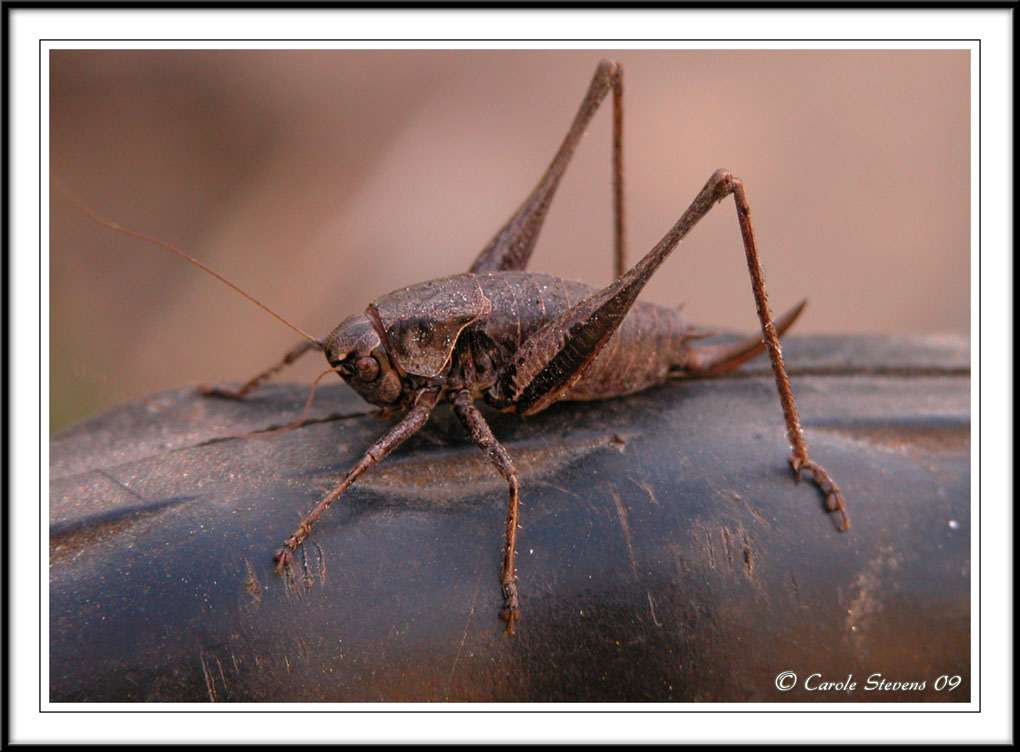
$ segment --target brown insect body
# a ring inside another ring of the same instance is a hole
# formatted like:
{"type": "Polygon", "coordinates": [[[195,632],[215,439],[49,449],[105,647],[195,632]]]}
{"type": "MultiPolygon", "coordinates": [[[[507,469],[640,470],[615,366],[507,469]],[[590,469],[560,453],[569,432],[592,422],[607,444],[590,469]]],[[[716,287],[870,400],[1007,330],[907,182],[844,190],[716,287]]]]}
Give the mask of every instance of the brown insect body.
{"type": "MultiPolygon", "coordinates": [[[[320,516],[365,472],[423,427],[440,399],[448,401],[473,440],[505,480],[509,490],[501,579],[504,606],[501,615],[511,633],[520,617],[515,561],[519,513],[519,485],[516,467],[473,402],[481,397],[494,408],[529,415],[563,399],[596,399],[632,393],[676,376],[718,373],[733,368],[767,347],[785,420],[795,478],[806,470],[825,495],[827,510],[839,513],[841,530],[849,526],[843,496],[824,468],[810,458],[777,339],[803,309],[803,302],[779,319],[771,318],[744,185],[729,170],[716,170],[670,231],[628,271],[625,264],[622,156],[622,70],[616,62],[601,61],[569,131],[538,184],[472,263],[468,273],[414,285],[379,298],[363,313],[346,320],[323,341],[313,340],[341,376],[368,401],[407,412],[308,513],[274,556],[278,571],[284,571],[320,516]],[[734,199],[762,335],[730,346],[691,348],[687,343],[699,335],[687,327],[676,312],[636,300],[651,276],[704,215],[728,195],[734,199]],[[615,281],[603,289],[525,271],[556,188],[592,116],[610,90],[613,94],[613,192],[615,281]]],[[[254,378],[231,396],[243,396],[275,369],[254,378]]]]}
{"type": "MultiPolygon", "coordinates": [[[[592,400],[631,394],[674,377],[721,374],[767,349],[785,421],[795,479],[805,470],[825,495],[826,510],[840,514],[840,530],[850,526],[841,492],[823,467],[809,457],[778,339],[800,314],[804,301],[776,320],[770,313],[744,184],[727,170],[717,170],[664,237],[629,270],[625,265],[622,158],[622,70],[616,62],[602,60],[563,143],[535,188],[477,257],[467,273],[413,285],[378,298],[362,313],[349,317],[321,341],[266,309],[304,337],[283,359],[236,390],[208,389],[206,394],[240,399],[309,350],[322,349],[332,368],[367,401],[405,416],[374,444],[340,482],[308,512],[274,556],[278,571],[284,571],[316,521],[359,477],[423,427],[438,402],[447,400],[471,437],[509,486],[501,581],[504,606],[501,615],[511,633],[521,616],[516,581],[515,557],[519,515],[518,474],[511,457],[494,435],[474,402],[479,399],[500,410],[532,415],[559,400],[592,400]],[[716,204],[733,196],[762,334],[730,345],[696,348],[690,343],[704,334],[687,326],[677,311],[637,300],[640,291],[678,244],[716,204]],[[615,281],[602,289],[525,270],[560,178],[596,109],[611,90],[613,94],[613,192],[615,281]]],[[[85,211],[107,227],[154,242],[194,263],[262,306],[247,294],[188,255],[151,237],[114,225],[78,201],[85,211]]]]}
{"type": "MultiPolygon", "coordinates": [[[[599,289],[586,284],[539,273],[510,271],[481,274],[468,273],[423,283],[380,298],[371,304],[365,317],[375,323],[379,341],[357,349],[356,343],[365,341],[363,318],[353,317],[339,326],[326,340],[327,357],[335,368],[346,358],[356,359],[384,347],[387,360],[403,373],[405,384],[400,396],[408,395],[430,378],[442,377],[445,392],[467,388],[475,399],[483,399],[498,409],[514,411],[517,407],[500,393],[500,380],[524,341],[599,289]]],[[[557,399],[564,400],[594,400],[630,394],[683,374],[691,356],[687,344],[701,335],[686,325],[679,311],[638,300],[591,364],[557,399]]],[[[352,367],[343,378],[371,402],[390,408],[395,403],[367,389],[352,367]]]]}
{"type": "MultiPolygon", "coordinates": [[[[385,408],[407,408],[414,392],[432,382],[441,385],[444,395],[466,389],[498,410],[524,412],[506,395],[503,381],[522,345],[544,327],[556,322],[565,312],[598,292],[597,287],[540,273],[509,271],[480,274],[466,273],[414,285],[379,298],[366,311],[343,322],[325,340],[326,359],[365,400],[385,408]],[[369,380],[358,374],[357,361],[367,357],[375,358],[380,369],[368,368],[369,380]]],[[[690,343],[705,336],[703,331],[688,326],[679,311],[640,300],[635,302],[603,347],[570,384],[559,392],[555,400],[578,401],[605,399],[634,393],[675,378],[729,370],[765,349],[759,336],[727,348],[693,348],[690,343]]],[[[777,320],[778,334],[786,332],[803,305],[777,320]]],[[[526,412],[535,413],[552,402],[526,412]]]]}

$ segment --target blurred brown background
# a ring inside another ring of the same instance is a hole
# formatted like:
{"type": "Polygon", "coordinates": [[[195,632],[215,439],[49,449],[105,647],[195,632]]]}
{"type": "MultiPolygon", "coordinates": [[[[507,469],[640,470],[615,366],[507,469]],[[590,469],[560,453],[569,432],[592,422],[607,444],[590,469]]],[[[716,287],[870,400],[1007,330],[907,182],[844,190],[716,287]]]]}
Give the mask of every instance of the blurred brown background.
{"type": "MultiPolygon", "coordinates": [[[[588,51],[63,51],[51,53],[51,170],[106,217],[173,243],[201,259],[300,326],[320,336],[380,294],[410,283],[461,272],[532,187],[559,144],[601,57],[621,60],[625,73],[625,157],[630,258],[635,261],[672,225],[714,169],[727,166],[746,182],[775,312],[807,295],[811,301],[796,332],[968,333],[970,289],[970,59],[967,51],[588,51]]],[[[162,250],[99,227],[55,191],[51,196],[51,428],[152,391],[193,382],[242,381],[262,369],[298,340],[295,334],[213,279],[162,250]]],[[[609,123],[607,100],[566,172],[530,268],[601,285],[609,281],[611,237],[609,123]]],[[[728,200],[700,224],[648,285],[643,298],[670,305],[684,301],[691,321],[744,331],[755,330],[756,320],[732,202],[728,200]]],[[[284,378],[308,381],[326,366],[311,355],[284,378]]]]}

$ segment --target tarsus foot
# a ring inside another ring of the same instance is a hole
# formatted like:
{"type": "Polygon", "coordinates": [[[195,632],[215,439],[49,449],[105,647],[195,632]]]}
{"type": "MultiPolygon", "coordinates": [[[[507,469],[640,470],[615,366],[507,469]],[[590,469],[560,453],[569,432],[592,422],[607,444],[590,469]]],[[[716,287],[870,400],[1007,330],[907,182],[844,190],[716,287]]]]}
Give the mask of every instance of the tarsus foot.
{"type": "Polygon", "coordinates": [[[516,584],[512,583],[503,587],[504,603],[504,607],[500,615],[501,619],[507,623],[506,631],[509,635],[514,633],[514,624],[521,619],[521,611],[519,607],[516,584]]]}
{"type": "Polygon", "coordinates": [[[830,512],[838,512],[841,518],[839,531],[844,532],[850,528],[850,522],[847,514],[845,501],[840,490],[828,473],[822,466],[810,459],[801,460],[794,456],[789,461],[793,469],[796,481],[800,481],[802,471],[806,470],[811,473],[813,481],[826,495],[825,508],[830,512]]]}

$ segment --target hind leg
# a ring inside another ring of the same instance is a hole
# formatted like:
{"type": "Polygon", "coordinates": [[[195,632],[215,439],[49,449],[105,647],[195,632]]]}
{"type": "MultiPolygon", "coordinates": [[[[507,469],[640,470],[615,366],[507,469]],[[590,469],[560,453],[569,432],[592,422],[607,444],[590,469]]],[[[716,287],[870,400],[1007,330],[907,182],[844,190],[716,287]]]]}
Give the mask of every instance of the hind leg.
{"type": "Polygon", "coordinates": [[[769,310],[761,266],[751,223],[750,210],[742,182],[727,170],[718,170],[710,178],[689,207],[655,247],[619,279],[575,305],[544,326],[521,345],[494,391],[493,400],[497,407],[514,407],[519,414],[530,414],[540,411],[560,398],[583,373],[620,325],[643,287],[676,246],[716,204],[729,195],[734,197],[756,307],[775,378],[792,453],[790,460],[797,480],[806,469],[826,496],[826,509],[840,514],[840,530],[848,529],[849,521],[841,492],[823,467],[811,459],[803,433],[778,339],[777,328],[769,310]]]}
{"type": "Polygon", "coordinates": [[[599,64],[585,96],[562,144],[539,182],[522,204],[478,256],[468,271],[479,273],[508,270],[522,270],[526,268],[554,194],[574,152],[589,123],[609,90],[613,90],[613,136],[612,159],[613,181],[614,247],[614,278],[621,277],[625,267],[622,150],[622,118],[623,110],[622,67],[616,62],[603,60],[599,64]]]}

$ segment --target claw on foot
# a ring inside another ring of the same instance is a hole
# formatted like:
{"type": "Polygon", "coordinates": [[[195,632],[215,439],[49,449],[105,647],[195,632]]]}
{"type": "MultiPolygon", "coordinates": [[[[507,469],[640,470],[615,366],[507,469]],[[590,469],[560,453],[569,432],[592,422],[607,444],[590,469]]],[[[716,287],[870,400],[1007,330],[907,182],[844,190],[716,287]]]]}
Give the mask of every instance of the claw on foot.
{"type": "Polygon", "coordinates": [[[506,605],[500,615],[501,619],[506,622],[506,634],[515,634],[514,624],[521,619],[521,613],[519,608],[513,608],[506,605]]]}
{"type": "Polygon", "coordinates": [[[801,479],[801,472],[803,465],[802,460],[795,456],[791,456],[788,460],[794,472],[795,482],[799,483],[801,479]]]}
{"type": "Polygon", "coordinates": [[[288,547],[284,546],[277,550],[274,554],[273,559],[276,565],[275,570],[277,574],[281,574],[292,561],[292,552],[288,547]]]}
{"type": "Polygon", "coordinates": [[[841,519],[841,523],[839,529],[840,532],[846,532],[850,527],[850,522],[845,508],[845,504],[842,496],[838,490],[835,490],[826,497],[826,509],[830,512],[839,512],[841,519]]]}

